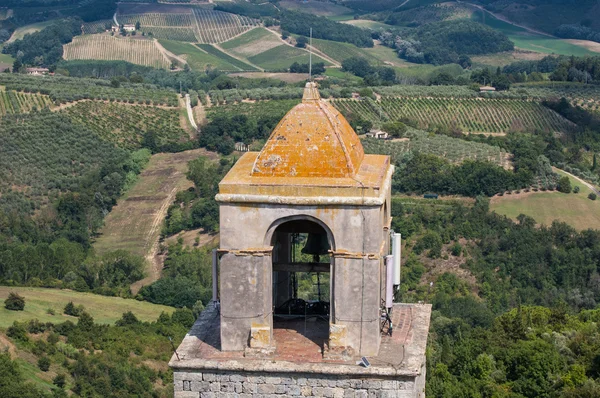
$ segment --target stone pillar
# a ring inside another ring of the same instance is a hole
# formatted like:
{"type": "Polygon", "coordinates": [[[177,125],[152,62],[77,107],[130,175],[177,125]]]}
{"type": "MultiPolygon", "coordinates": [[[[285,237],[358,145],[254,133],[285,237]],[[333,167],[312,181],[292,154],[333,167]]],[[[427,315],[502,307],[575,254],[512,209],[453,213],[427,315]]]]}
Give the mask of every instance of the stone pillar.
{"type": "Polygon", "coordinates": [[[272,340],[272,293],[271,289],[272,285],[271,258],[267,250],[261,251],[255,250],[251,252],[230,252],[223,255],[220,264],[221,310],[221,350],[226,351],[234,351],[247,349],[251,336],[252,328],[269,327],[269,344],[272,340]]]}
{"type": "Polygon", "coordinates": [[[370,259],[365,256],[361,258],[335,257],[333,304],[333,318],[331,322],[336,325],[338,330],[344,330],[345,338],[350,349],[347,353],[365,356],[377,355],[381,338],[379,329],[380,321],[379,304],[380,293],[380,259],[370,259]]]}

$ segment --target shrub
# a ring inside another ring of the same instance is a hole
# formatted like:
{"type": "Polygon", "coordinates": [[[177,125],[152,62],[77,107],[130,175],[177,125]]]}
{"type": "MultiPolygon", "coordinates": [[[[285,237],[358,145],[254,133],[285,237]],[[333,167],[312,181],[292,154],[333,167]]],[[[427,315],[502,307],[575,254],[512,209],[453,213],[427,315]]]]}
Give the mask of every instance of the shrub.
{"type": "Polygon", "coordinates": [[[51,363],[49,358],[45,356],[44,356],[40,358],[39,358],[37,363],[40,370],[44,371],[45,372],[49,370],[50,366],[51,363]]]}
{"type": "Polygon", "coordinates": [[[580,191],[580,187],[578,186],[574,186],[573,189],[573,193],[579,193],[580,191]]]}
{"type": "Polygon", "coordinates": [[[591,192],[588,196],[588,198],[591,200],[595,201],[597,199],[597,195],[596,194],[592,192],[592,194],[591,192]]]}
{"type": "Polygon", "coordinates": [[[62,389],[66,384],[66,376],[63,374],[58,374],[53,380],[53,384],[62,389]]]}
{"type": "Polygon", "coordinates": [[[75,306],[73,302],[69,302],[64,308],[63,312],[64,314],[73,316],[78,317],[82,314],[85,310],[84,306],[82,305],[75,306]]]}
{"type": "Polygon", "coordinates": [[[558,183],[558,190],[563,193],[570,193],[572,188],[571,187],[570,179],[566,176],[562,176],[564,177],[561,177],[558,183]]]}
{"type": "Polygon", "coordinates": [[[457,241],[452,247],[451,251],[452,255],[457,257],[461,255],[462,251],[462,247],[457,241]]]}
{"type": "Polygon", "coordinates": [[[10,326],[7,330],[7,336],[14,339],[23,341],[24,342],[28,341],[27,332],[25,326],[15,321],[12,326],[10,326]]]}
{"type": "Polygon", "coordinates": [[[20,311],[24,310],[25,305],[25,301],[24,297],[23,297],[18,294],[14,292],[10,292],[8,297],[5,301],[5,308],[9,310],[16,311],[20,311]]]}

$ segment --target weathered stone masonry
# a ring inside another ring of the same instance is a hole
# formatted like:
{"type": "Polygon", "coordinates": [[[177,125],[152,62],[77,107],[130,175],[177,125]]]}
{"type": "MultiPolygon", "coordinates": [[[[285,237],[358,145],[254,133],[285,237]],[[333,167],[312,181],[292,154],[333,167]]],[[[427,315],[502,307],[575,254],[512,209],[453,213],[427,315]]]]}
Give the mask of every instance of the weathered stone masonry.
{"type": "Polygon", "coordinates": [[[319,377],[313,374],[261,373],[217,373],[213,372],[203,373],[190,373],[176,372],[174,381],[177,397],[198,397],[202,398],[235,397],[243,398],[247,397],[304,396],[339,398],[365,398],[372,397],[389,398],[414,396],[416,385],[412,378],[395,379],[385,378],[372,378],[366,379],[338,376],[319,377]]]}

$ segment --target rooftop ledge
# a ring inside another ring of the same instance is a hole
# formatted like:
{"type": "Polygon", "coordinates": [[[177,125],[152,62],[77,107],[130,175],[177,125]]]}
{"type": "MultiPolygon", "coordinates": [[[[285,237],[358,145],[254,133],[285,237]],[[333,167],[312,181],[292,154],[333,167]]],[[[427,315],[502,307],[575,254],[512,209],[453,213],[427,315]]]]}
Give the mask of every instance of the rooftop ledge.
{"type": "Polygon", "coordinates": [[[358,358],[351,361],[337,361],[321,359],[308,361],[300,354],[297,360],[290,360],[290,351],[284,354],[275,352],[271,357],[261,358],[246,358],[242,352],[220,352],[220,313],[214,305],[209,305],[202,313],[177,350],[180,360],[174,355],[168,365],[176,371],[230,371],[319,374],[331,375],[368,376],[383,376],[387,377],[402,376],[414,377],[420,374],[425,360],[425,354],[431,311],[431,304],[394,304],[392,315],[394,326],[393,336],[383,336],[379,353],[376,357],[367,357],[372,365],[368,368],[355,364],[358,358]],[[278,358],[278,355],[287,359],[278,358]]]}

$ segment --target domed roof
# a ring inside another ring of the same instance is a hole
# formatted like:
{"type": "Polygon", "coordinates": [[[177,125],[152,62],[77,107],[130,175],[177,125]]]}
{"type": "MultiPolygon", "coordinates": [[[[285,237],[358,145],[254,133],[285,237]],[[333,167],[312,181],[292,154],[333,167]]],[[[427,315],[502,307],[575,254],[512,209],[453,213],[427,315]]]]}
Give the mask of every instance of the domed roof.
{"type": "Polygon", "coordinates": [[[289,111],[273,131],[267,142],[257,157],[252,169],[252,176],[293,177],[350,177],[355,175],[359,169],[364,157],[364,151],[360,140],[345,118],[329,103],[321,99],[314,82],[308,82],[305,87],[302,102],[289,111]]]}

